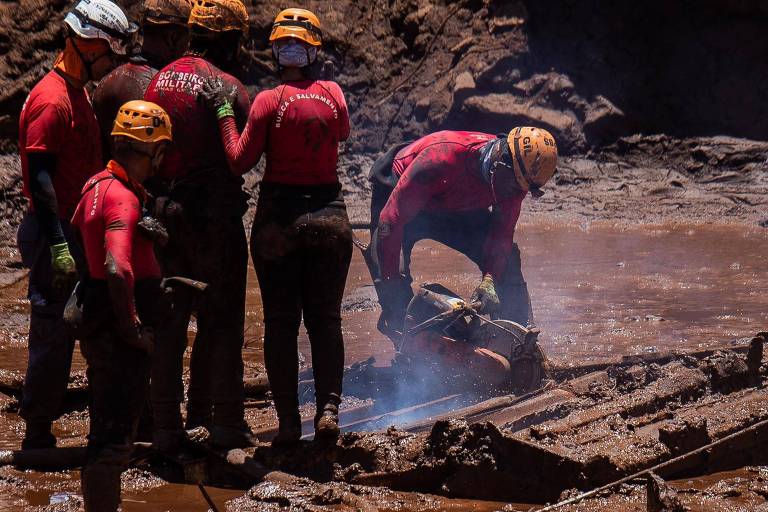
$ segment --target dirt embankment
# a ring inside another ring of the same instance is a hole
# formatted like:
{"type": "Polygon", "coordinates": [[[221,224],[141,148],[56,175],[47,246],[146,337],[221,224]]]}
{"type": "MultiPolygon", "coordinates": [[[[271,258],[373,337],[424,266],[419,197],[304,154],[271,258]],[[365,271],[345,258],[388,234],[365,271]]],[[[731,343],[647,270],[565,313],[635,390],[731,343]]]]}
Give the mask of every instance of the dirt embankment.
{"type": "MultiPolygon", "coordinates": [[[[768,43],[762,35],[768,27],[768,10],[759,2],[680,2],[672,6],[660,1],[634,5],[595,2],[455,1],[394,0],[389,2],[313,1],[295,2],[316,11],[324,24],[325,56],[336,64],[336,78],[345,90],[354,128],[341,156],[342,177],[354,216],[364,221],[368,166],[384,147],[440,129],[468,129],[499,133],[519,124],[535,124],[552,130],[563,154],[586,156],[583,162],[564,162],[557,183],[564,197],[571,195],[570,186],[594,183],[603,174],[615,180],[661,181],[658,174],[665,171],[675,183],[698,182],[721,175],[719,153],[740,151],[747,144],[746,156],[725,161],[726,171],[739,174],[740,186],[764,185],[766,146],[719,139],[697,139],[717,135],[766,140],[768,131],[761,114],[768,99],[762,78],[768,73],[768,43]],[[638,133],[666,133],[669,137],[623,143],[618,139],[638,133]],[[618,163],[621,172],[606,172],[605,161],[618,163]]],[[[49,68],[62,37],[61,22],[72,1],[25,0],[4,2],[0,9],[0,151],[14,153],[18,114],[28,91],[49,68]]],[[[267,40],[273,18],[283,3],[272,1],[248,1],[252,27],[240,74],[252,92],[276,84],[267,40]]],[[[18,181],[5,175],[18,173],[14,165],[2,165],[2,194],[17,207],[18,181]]],[[[589,188],[600,204],[610,200],[610,190],[589,188]]],[[[140,1],[124,0],[123,4],[135,15],[140,1]]],[[[602,209],[582,208],[579,213],[600,217],[602,209]]],[[[560,209],[545,202],[538,209],[560,209]]],[[[752,204],[736,199],[736,206],[752,204]]],[[[717,215],[728,209],[714,208],[717,215]]],[[[738,207],[732,212],[745,216],[738,207]]]]}

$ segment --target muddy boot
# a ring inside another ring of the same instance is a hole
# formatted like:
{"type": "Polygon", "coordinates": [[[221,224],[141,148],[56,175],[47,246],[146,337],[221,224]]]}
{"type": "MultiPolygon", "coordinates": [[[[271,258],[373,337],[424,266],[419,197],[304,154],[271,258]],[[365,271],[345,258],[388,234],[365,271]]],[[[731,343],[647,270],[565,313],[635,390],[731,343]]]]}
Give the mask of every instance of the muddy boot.
{"type": "Polygon", "coordinates": [[[81,486],[83,495],[85,512],[110,512],[119,510],[121,487],[121,473],[127,468],[130,458],[131,448],[129,444],[123,445],[109,445],[102,448],[95,454],[91,453],[87,462],[81,473],[81,486]]]}
{"type": "Polygon", "coordinates": [[[213,423],[213,411],[210,403],[203,403],[195,401],[189,401],[187,404],[187,416],[185,426],[187,430],[203,427],[210,431],[213,423]]]}
{"type": "Polygon", "coordinates": [[[152,434],[152,440],[153,448],[160,452],[168,454],[177,453],[181,451],[187,439],[186,431],[182,429],[155,429],[152,434]]]}
{"type": "Polygon", "coordinates": [[[302,435],[302,422],[298,410],[297,410],[287,414],[278,416],[279,426],[278,434],[276,436],[272,441],[272,447],[286,447],[297,444],[300,440],[302,435]]]}
{"type": "Polygon", "coordinates": [[[227,449],[244,448],[257,445],[258,441],[257,437],[253,433],[244,421],[243,424],[238,426],[234,426],[214,425],[210,432],[209,443],[213,446],[217,448],[227,449]]]}
{"type": "Polygon", "coordinates": [[[340,403],[340,399],[338,395],[334,394],[330,394],[318,400],[317,407],[317,412],[314,419],[315,433],[315,440],[324,441],[334,441],[338,438],[340,431],[338,413],[338,407],[340,403]]]}
{"type": "Polygon", "coordinates": [[[21,445],[22,449],[44,449],[56,447],[56,437],[51,433],[52,423],[45,421],[40,422],[30,422],[26,423],[26,431],[21,445]]]}

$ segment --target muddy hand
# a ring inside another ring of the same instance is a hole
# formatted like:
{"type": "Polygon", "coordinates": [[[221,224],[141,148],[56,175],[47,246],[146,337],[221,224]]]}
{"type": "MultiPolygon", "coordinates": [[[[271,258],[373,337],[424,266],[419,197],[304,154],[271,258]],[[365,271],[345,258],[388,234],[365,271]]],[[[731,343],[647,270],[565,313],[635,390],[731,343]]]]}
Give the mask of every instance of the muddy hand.
{"type": "Polygon", "coordinates": [[[147,214],[142,217],[137,224],[137,229],[139,233],[147,239],[163,247],[168,244],[169,238],[168,233],[164,225],[156,218],[147,214]]]}
{"type": "Polygon", "coordinates": [[[500,307],[500,301],[496,292],[494,282],[492,277],[490,274],[486,274],[480,284],[473,293],[469,301],[472,306],[478,313],[485,314],[496,312],[500,307]]]}
{"type": "Polygon", "coordinates": [[[69,294],[77,279],[76,265],[66,242],[50,246],[51,258],[51,264],[53,273],[52,282],[53,292],[58,296],[65,297],[69,294]]]}
{"type": "Polygon", "coordinates": [[[203,81],[199,95],[206,107],[216,113],[218,118],[226,117],[228,115],[233,115],[232,105],[235,104],[237,93],[236,86],[226,87],[224,83],[220,77],[211,77],[203,81]]]}

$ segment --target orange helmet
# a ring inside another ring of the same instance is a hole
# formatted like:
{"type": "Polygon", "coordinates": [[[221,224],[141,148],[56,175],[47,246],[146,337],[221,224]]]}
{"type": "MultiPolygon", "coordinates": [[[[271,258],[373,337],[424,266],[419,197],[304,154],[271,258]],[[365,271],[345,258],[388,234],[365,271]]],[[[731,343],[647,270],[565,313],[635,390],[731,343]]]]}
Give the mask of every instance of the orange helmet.
{"type": "Polygon", "coordinates": [[[241,0],[192,0],[192,7],[189,19],[189,24],[198,26],[214,32],[237,31],[247,34],[248,30],[249,16],[246,8],[241,0]]]}
{"type": "Polygon", "coordinates": [[[516,127],[509,132],[507,139],[515,175],[517,182],[523,190],[537,189],[547,183],[554,173],[557,165],[557,147],[554,137],[546,130],[534,127],[516,127]]]}
{"type": "Polygon", "coordinates": [[[112,136],[124,136],[138,141],[151,143],[155,142],[172,140],[172,128],[169,116],[160,106],[154,103],[142,100],[134,100],[126,103],[121,106],[115,119],[111,133],[112,136]]]}
{"type": "Polygon", "coordinates": [[[322,35],[320,22],[317,16],[309,10],[298,8],[290,8],[282,11],[278,14],[274,21],[272,30],[268,41],[272,43],[277,40],[287,38],[295,38],[305,42],[313,46],[321,46],[322,42],[322,35]]]}
{"type": "Polygon", "coordinates": [[[143,21],[154,24],[168,24],[187,25],[192,6],[192,0],[144,0],[143,5],[143,21]]]}

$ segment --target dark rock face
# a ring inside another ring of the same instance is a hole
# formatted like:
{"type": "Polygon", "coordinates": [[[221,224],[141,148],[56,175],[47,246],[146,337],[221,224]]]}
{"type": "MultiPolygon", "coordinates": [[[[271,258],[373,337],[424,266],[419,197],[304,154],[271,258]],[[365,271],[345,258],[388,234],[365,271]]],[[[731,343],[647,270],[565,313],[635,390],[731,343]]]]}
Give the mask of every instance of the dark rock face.
{"type": "MultiPolygon", "coordinates": [[[[681,2],[621,3],[557,1],[442,1],[396,0],[387,4],[334,0],[314,6],[324,26],[324,55],[335,63],[336,77],[347,95],[354,128],[348,150],[374,154],[390,144],[444,128],[505,132],[517,124],[537,124],[553,131],[563,152],[576,153],[635,132],[665,133],[677,136],[729,135],[759,139],[768,138],[768,129],[763,121],[768,109],[768,89],[759,86],[768,72],[765,6],[759,2],[681,2]]],[[[0,135],[6,150],[15,142],[17,114],[30,88],[49,69],[63,36],[61,25],[64,14],[74,1],[6,1],[0,9],[0,135]]],[[[240,74],[252,91],[276,85],[267,37],[275,14],[284,5],[270,1],[247,1],[252,25],[240,74]]],[[[136,17],[140,1],[124,0],[120,3],[136,17]]]]}

